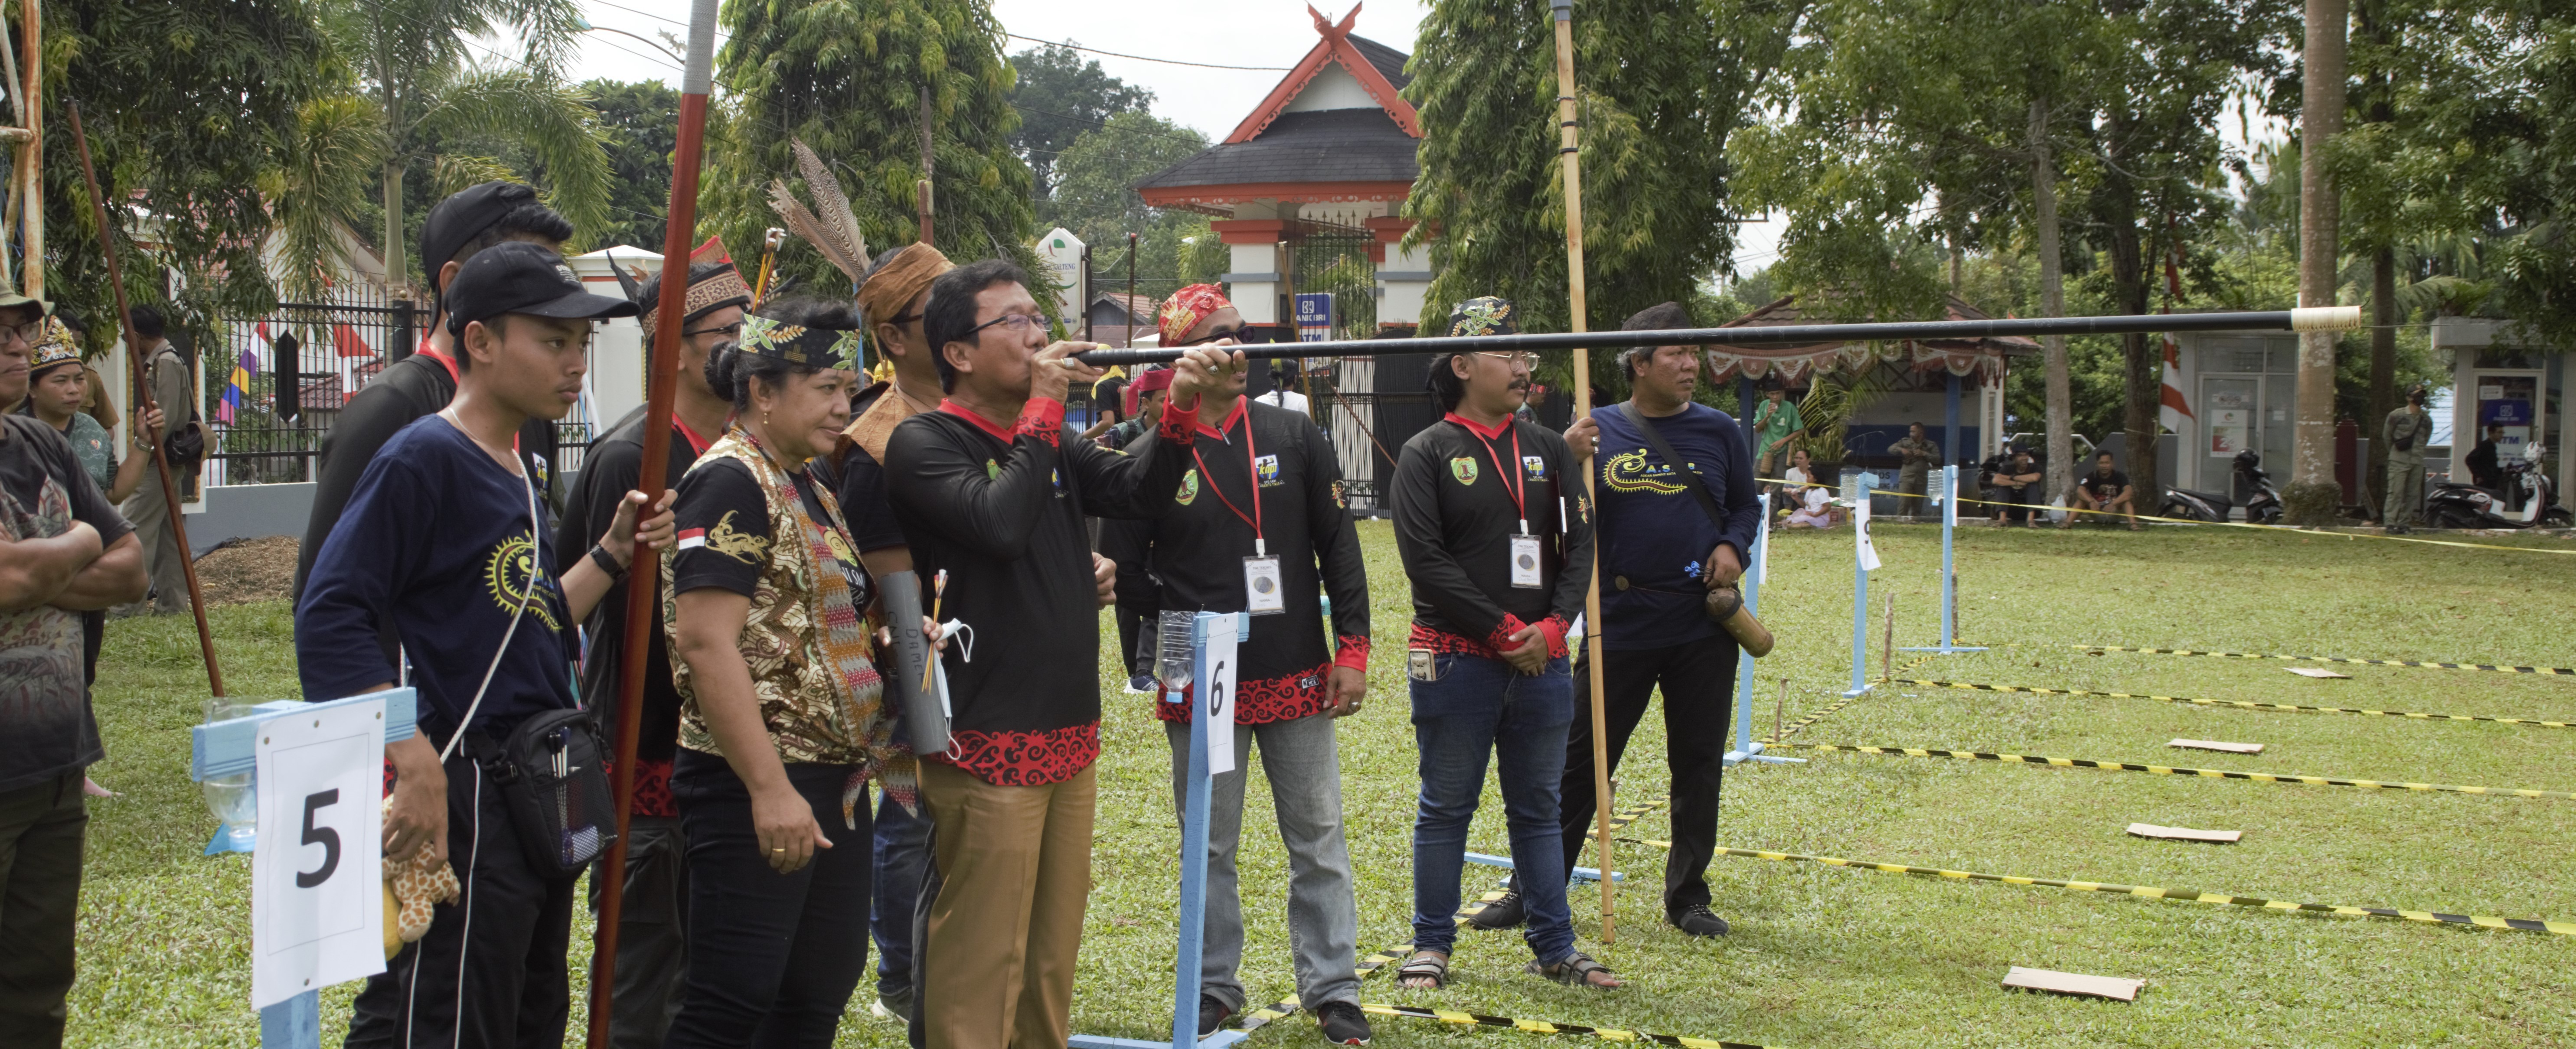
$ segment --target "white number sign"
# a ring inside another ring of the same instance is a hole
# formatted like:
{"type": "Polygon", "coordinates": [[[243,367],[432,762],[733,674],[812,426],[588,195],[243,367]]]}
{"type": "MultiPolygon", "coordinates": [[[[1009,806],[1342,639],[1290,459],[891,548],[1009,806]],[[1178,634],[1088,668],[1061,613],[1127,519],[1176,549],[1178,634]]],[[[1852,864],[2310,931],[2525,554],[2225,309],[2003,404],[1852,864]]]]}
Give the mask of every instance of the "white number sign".
{"type": "Polygon", "coordinates": [[[260,833],[253,861],[254,963],[252,1005],[263,1008],[304,992],[384,971],[380,840],[384,703],[380,701],[280,716],[261,723],[255,745],[260,833]]]}
{"type": "Polygon", "coordinates": [[[1201,679],[1208,684],[1199,698],[1200,707],[1194,715],[1205,728],[1208,768],[1210,776],[1231,771],[1237,766],[1234,745],[1236,716],[1234,706],[1238,651],[1236,614],[1223,614],[1201,622],[1206,632],[1201,679]]]}

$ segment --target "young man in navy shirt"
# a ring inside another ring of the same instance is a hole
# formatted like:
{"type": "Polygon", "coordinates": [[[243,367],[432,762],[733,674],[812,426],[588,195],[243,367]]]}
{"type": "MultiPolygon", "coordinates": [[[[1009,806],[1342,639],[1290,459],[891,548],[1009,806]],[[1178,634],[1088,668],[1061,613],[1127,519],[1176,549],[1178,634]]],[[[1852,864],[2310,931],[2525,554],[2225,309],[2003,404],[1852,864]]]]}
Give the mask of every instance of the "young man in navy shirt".
{"type": "MultiPolygon", "coordinates": [[[[1633,386],[1631,401],[1594,410],[1567,432],[1578,456],[1594,446],[1603,619],[1601,626],[1608,761],[1613,772],[1655,689],[1662,689],[1673,816],[1663,900],[1668,923],[1693,936],[1723,936],[1729,925],[1709,910],[1705,870],[1713,856],[1730,707],[1739,659],[1738,644],[1705,614],[1705,591],[1738,578],[1761,525],[1756,478],[1745,434],[1728,414],[1690,400],[1701,375],[1700,347],[1669,345],[1630,349],[1619,358],[1633,386]],[[1644,432],[1648,425],[1685,461],[1669,462],[1644,432]],[[1714,519],[1691,488],[1695,477],[1720,511],[1714,519]]],[[[1568,738],[1559,815],[1567,870],[1588,841],[1596,814],[1591,721],[1577,717],[1568,738]]],[[[1622,330],[1668,330],[1694,327],[1684,308],[1667,302],[1632,316],[1622,330]]],[[[1574,678],[1578,710],[1590,703],[1589,653],[1579,653],[1574,678]]]]}
{"type": "Polygon", "coordinates": [[[387,863],[404,864],[423,851],[452,864],[463,894],[435,911],[432,927],[365,986],[355,1003],[346,1046],[561,1044],[569,1006],[566,960],[575,879],[545,876],[522,851],[501,791],[477,760],[530,715],[572,707],[570,627],[593,609],[635,558],[670,540],[672,517],[665,509],[637,527],[641,493],[630,493],[588,556],[557,578],[547,571],[557,561],[529,456],[513,448],[512,437],[528,419],[560,419],[580,395],[593,319],[636,314],[631,302],[588,294],[558,254],[534,244],[512,242],[487,249],[466,262],[447,289],[448,325],[457,347],[458,391],[449,405],[404,427],[374,456],[317,556],[297,611],[298,669],[307,700],[324,701],[391,688],[403,679],[375,642],[386,626],[399,638],[419,694],[418,735],[384,748],[395,778],[383,829],[387,863]]]}

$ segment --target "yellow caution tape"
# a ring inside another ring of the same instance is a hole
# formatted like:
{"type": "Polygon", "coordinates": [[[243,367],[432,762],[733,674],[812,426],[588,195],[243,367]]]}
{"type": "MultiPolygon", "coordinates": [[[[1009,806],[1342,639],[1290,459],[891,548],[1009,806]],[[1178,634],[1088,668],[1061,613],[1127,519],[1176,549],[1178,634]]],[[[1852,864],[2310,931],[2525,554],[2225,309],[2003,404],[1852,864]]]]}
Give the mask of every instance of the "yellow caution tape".
{"type": "MultiPolygon", "coordinates": [[[[1248,1032],[1293,1014],[1301,1008],[1300,999],[1292,995],[1270,1005],[1248,1011],[1242,1016],[1242,1029],[1248,1032]]],[[[1409,956],[1413,946],[1409,941],[1402,945],[1374,952],[1361,958],[1355,966],[1355,973],[1364,980],[1376,972],[1409,956]]],[[[1668,803],[1669,797],[1655,797],[1613,813],[1610,829],[1613,834],[1668,803]]],[[[1486,907],[1503,899],[1508,893],[1497,888],[1463,905],[1453,918],[1462,927],[1486,907]]]]}
{"type": "Polygon", "coordinates": [[[1438,1021],[1455,1025],[1506,1028],[1532,1033],[1547,1034],[1587,1035],[1603,1041],[1622,1042],[1648,1042],[1691,1049],[1766,1049],[1757,1044],[1596,1027],[1584,1025],[1486,1015],[1452,1010],[1381,1004],[1362,1004],[1362,1011],[1376,1015],[1438,1021]]]}
{"type": "MultiPolygon", "coordinates": [[[[1808,862],[1847,868],[1959,880],[1973,880],[2180,901],[2291,911],[2304,911],[2483,927],[2576,936],[2576,922],[2506,918],[2438,912],[2331,905],[2247,897],[2190,890],[2001,875],[1790,853],[1720,847],[1715,852],[1720,855],[1785,862],[1808,862]]],[[[1626,838],[1638,844],[1670,849],[1670,842],[1626,838]]]]}
{"type": "MultiPolygon", "coordinates": [[[[2248,522],[2214,522],[2066,506],[2054,506],[1979,499],[1960,496],[1959,503],[2041,511],[2099,515],[2109,517],[2189,525],[2240,528],[2303,535],[2393,541],[2462,548],[2576,556],[2576,549],[2555,549],[2421,538],[2417,537],[2353,532],[2337,532],[2281,525],[2270,525],[2248,522]]],[[[1928,495],[1873,488],[1870,494],[1929,499],[1928,495]]],[[[1757,482],[1787,485],[1799,484],[1783,478],[1756,478],[1757,482]]],[[[1838,491],[1838,485],[1812,483],[1808,485],[1838,491]]]]}
{"type": "Polygon", "coordinates": [[[2517,666],[2421,661],[2242,653],[2221,651],[2191,650],[2078,644],[2069,646],[2080,650],[2209,657],[2425,668],[2576,677],[2576,668],[2517,666]]]}
{"type": "Polygon", "coordinates": [[[2261,710],[2316,712],[2376,716],[2435,721],[2478,721],[2552,728],[2576,728],[2576,723],[2531,719],[2298,705],[2072,689],[2059,689],[1967,683],[1920,679],[1893,679],[1893,683],[1954,689],[2014,693],[2148,699],[2162,702],[2261,710]]]}
{"type": "Polygon", "coordinates": [[[2462,786],[2409,782],[2395,782],[2203,769],[2105,761],[1935,749],[1805,743],[1781,743],[1777,746],[1832,752],[1847,752],[1891,756],[1908,756],[2142,772],[2153,774],[2256,781],[2260,782],[2491,795],[2570,800],[2576,800],[2576,792],[2462,786]]]}

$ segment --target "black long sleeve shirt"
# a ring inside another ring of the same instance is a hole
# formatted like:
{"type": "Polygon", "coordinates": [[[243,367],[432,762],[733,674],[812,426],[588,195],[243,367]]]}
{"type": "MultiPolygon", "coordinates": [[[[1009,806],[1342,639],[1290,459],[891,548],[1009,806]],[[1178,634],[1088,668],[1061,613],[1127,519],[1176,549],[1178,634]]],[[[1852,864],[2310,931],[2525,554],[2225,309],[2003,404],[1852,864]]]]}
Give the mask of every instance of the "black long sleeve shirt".
{"type": "Polygon", "coordinates": [[[888,494],[925,586],[943,569],[950,574],[941,615],[973,626],[975,658],[953,641],[943,657],[951,703],[951,751],[927,759],[945,761],[997,785],[1042,785],[1076,776],[1097,758],[1100,715],[1097,600],[1084,515],[1112,518],[1153,517],[1167,511],[1191,467],[1195,413],[1167,410],[1157,441],[1130,457],[1067,435],[1060,401],[1032,398],[1009,431],[951,403],[898,424],[887,446],[888,494]]]}
{"type": "MultiPolygon", "coordinates": [[[[1102,553],[1118,563],[1145,565],[1159,582],[1159,608],[1224,613],[1247,609],[1245,558],[1256,556],[1256,546],[1279,559],[1283,612],[1253,617],[1249,642],[1240,648],[1235,717],[1238,724],[1261,724],[1310,716],[1331,708],[1326,679],[1333,664],[1365,670],[1369,648],[1369,600],[1364,562],[1332,449],[1319,427],[1306,415],[1246,399],[1221,424],[1200,426],[1191,463],[1171,511],[1158,519],[1103,522],[1102,553]],[[1332,596],[1334,645],[1328,651],[1321,623],[1321,593],[1332,596]]],[[[1187,721],[1191,706],[1156,700],[1153,712],[1162,720],[1187,721]]],[[[1129,450],[1140,454],[1162,438],[1154,433],[1129,450]]]]}
{"type": "Polygon", "coordinates": [[[1413,647],[1497,657],[1511,634],[1532,623],[1546,631],[1551,656],[1565,655],[1564,631],[1583,607],[1593,556],[1593,529],[1576,462],[1560,434],[1516,417],[1497,429],[1484,429],[1453,412],[1406,442],[1395,471],[1392,500],[1399,551],[1414,593],[1413,647]],[[1539,588],[1512,587],[1511,540],[1523,521],[1540,546],[1539,588]]]}

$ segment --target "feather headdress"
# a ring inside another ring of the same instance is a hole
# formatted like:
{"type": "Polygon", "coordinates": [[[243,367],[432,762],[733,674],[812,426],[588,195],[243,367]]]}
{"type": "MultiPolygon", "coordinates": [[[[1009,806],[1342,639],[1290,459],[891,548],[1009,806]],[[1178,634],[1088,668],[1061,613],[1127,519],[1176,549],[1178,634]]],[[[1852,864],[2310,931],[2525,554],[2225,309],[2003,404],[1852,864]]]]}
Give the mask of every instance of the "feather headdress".
{"type": "Polygon", "coordinates": [[[811,209],[797,199],[784,180],[773,180],[770,189],[771,204],[793,232],[815,246],[838,269],[848,276],[854,288],[863,278],[869,265],[870,252],[848,199],[828,166],[803,141],[791,139],[791,147],[817,207],[811,209]]]}

